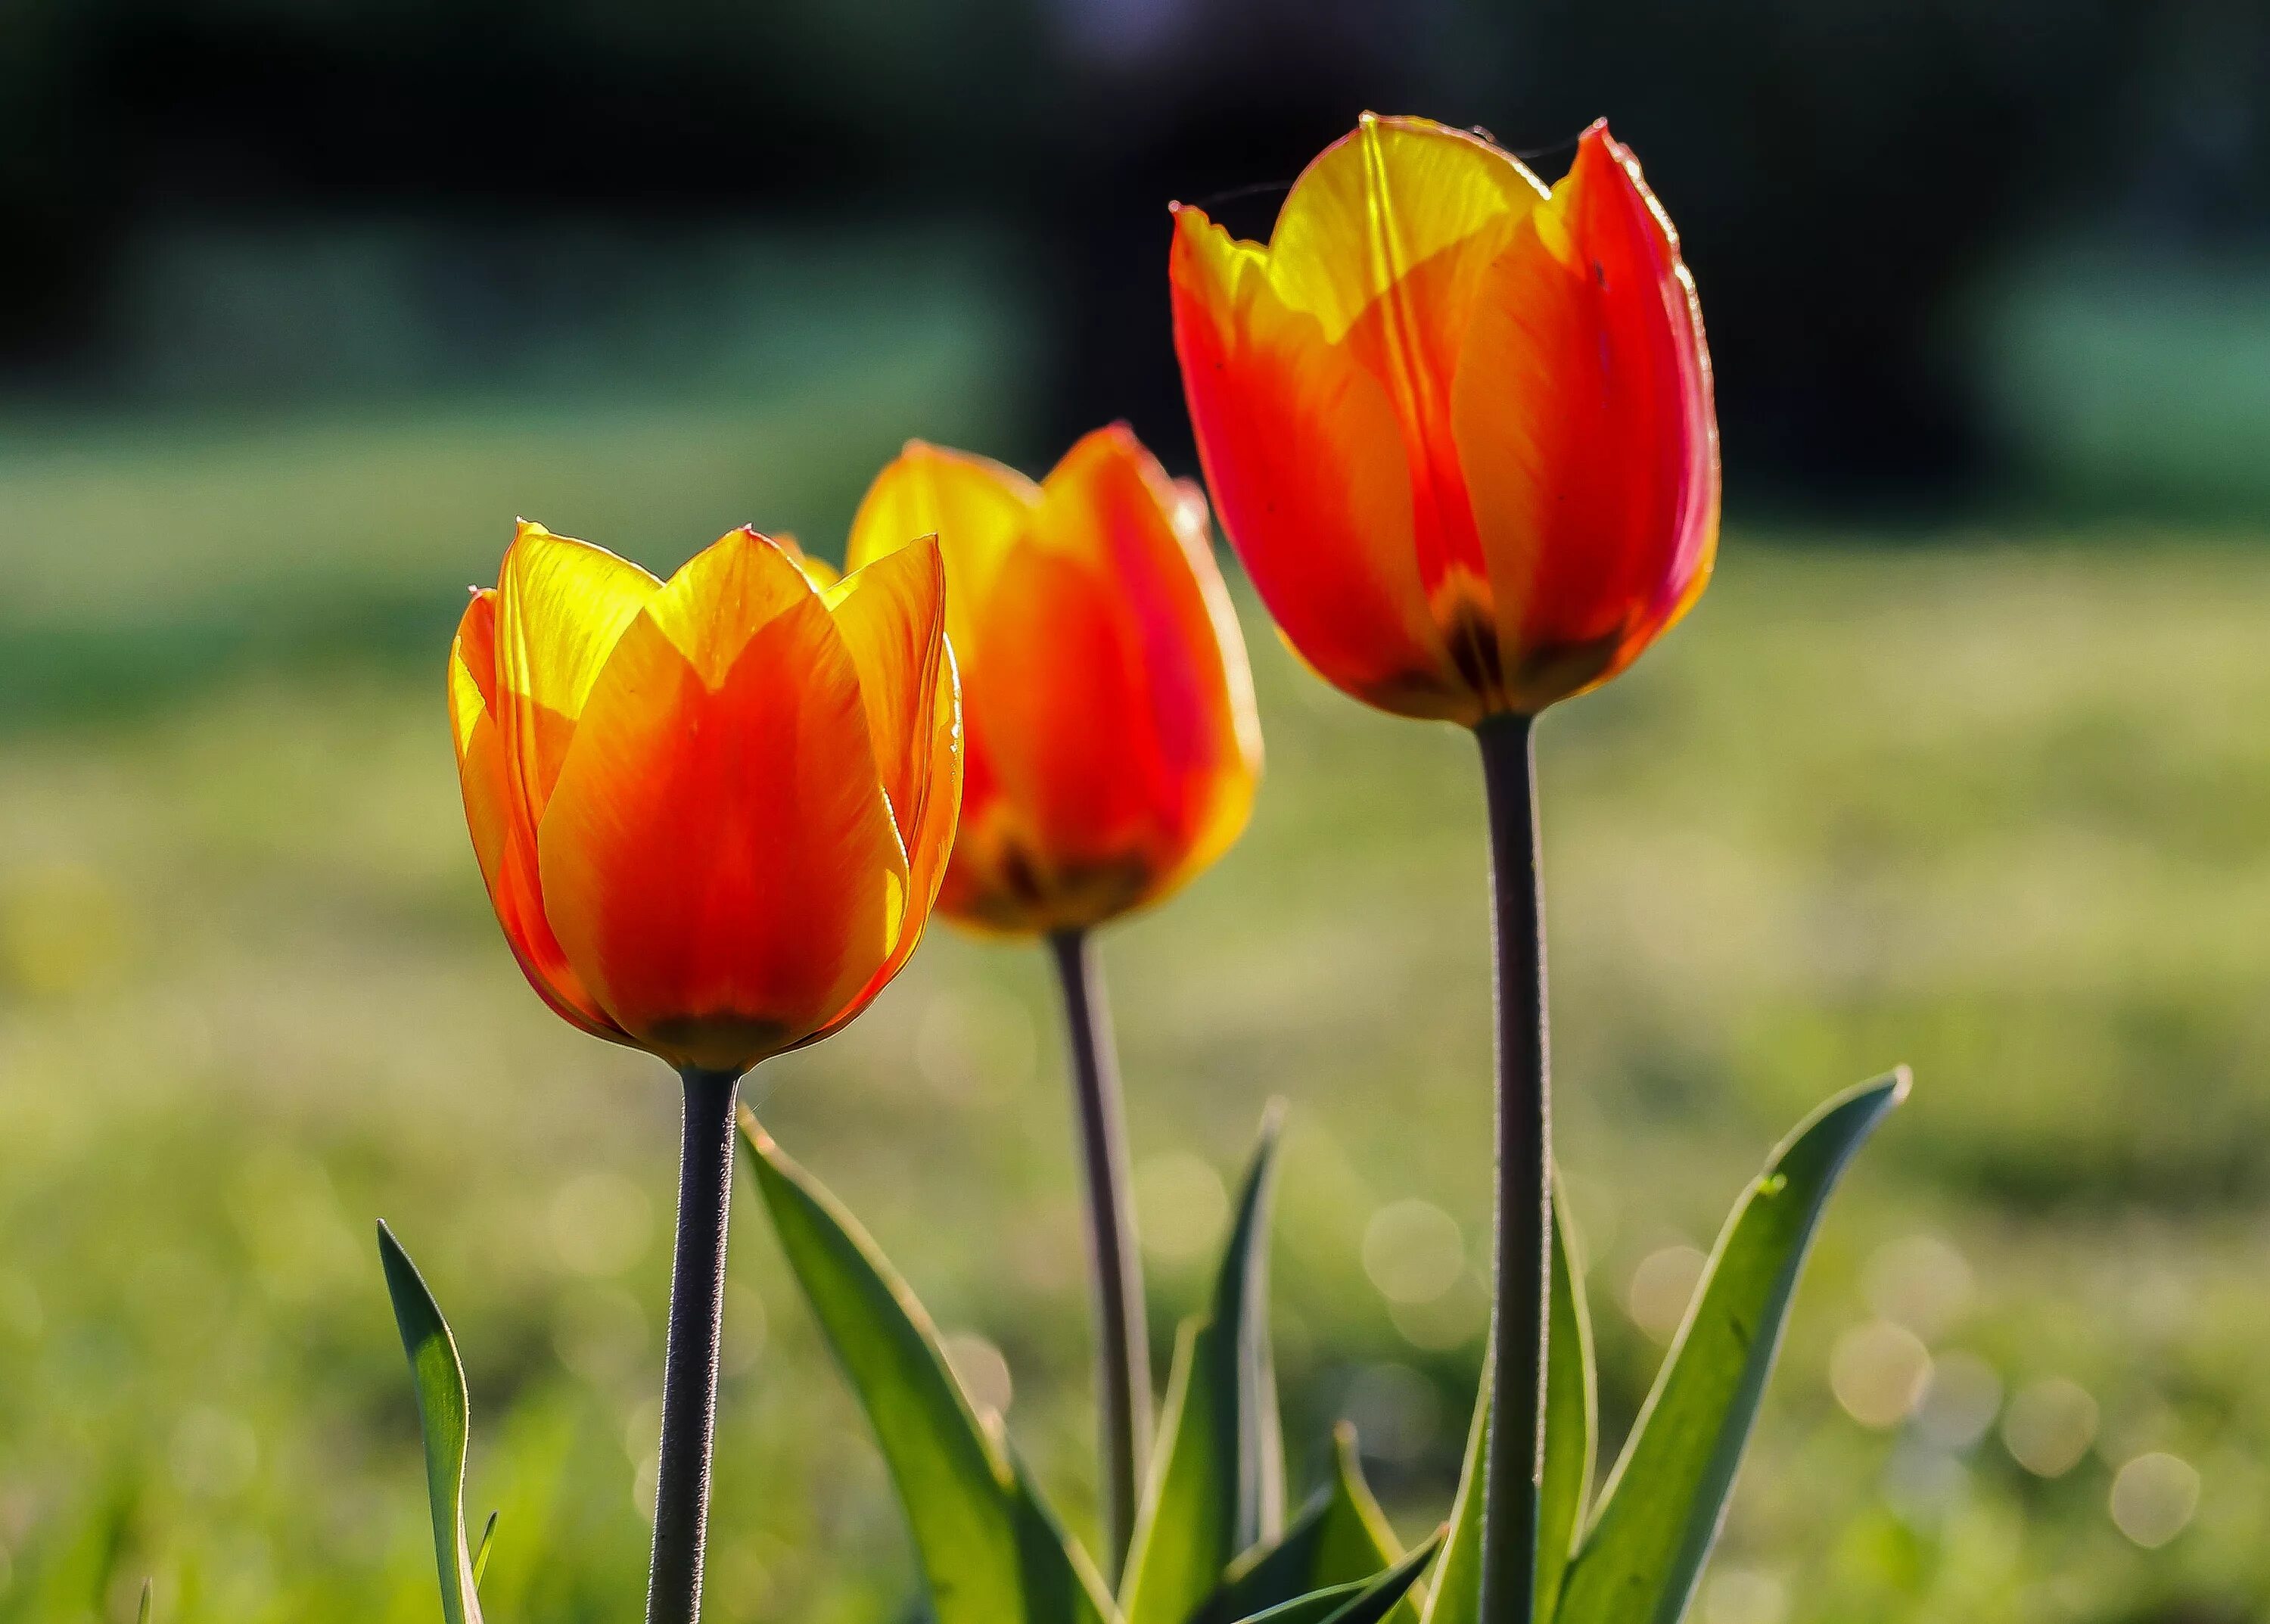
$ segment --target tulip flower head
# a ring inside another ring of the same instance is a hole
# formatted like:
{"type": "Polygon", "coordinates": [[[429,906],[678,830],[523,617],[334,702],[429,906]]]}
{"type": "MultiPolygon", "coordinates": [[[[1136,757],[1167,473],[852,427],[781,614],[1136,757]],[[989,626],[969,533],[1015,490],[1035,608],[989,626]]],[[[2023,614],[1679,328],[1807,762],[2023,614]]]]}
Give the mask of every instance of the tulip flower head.
{"type": "Polygon", "coordinates": [[[958,686],[945,636],[944,567],[934,542],[916,541],[836,582],[753,530],[731,532],[664,582],[610,552],[523,523],[493,588],[475,592],[451,651],[449,698],[468,826],[494,908],[520,967],[552,1009],[584,1031],[650,1050],[679,1067],[733,1073],[837,1029],[861,1011],[907,961],[930,914],[952,842],[961,782],[958,686]]]}
{"type": "Polygon", "coordinates": [[[913,535],[935,532],[946,561],[949,630],[963,686],[967,765],[961,826],[938,906],[954,919],[990,932],[1035,933],[1084,929],[1164,896],[1217,858],[1243,829],[1253,799],[1262,754],[1244,645],[1209,544],[1205,500],[1193,485],[1172,482],[1124,424],[1087,434],[1041,484],[983,458],[915,442],[875,480],[853,524],[849,563],[872,569],[913,535]]]}
{"type": "Polygon", "coordinates": [[[1628,151],[1597,123],[1582,137],[1570,174],[1549,191],[1521,162],[1480,137],[1423,120],[1370,116],[1314,161],[1291,189],[1268,245],[1236,241],[1195,207],[1177,206],[1170,269],[1177,350],[1202,461],[1225,529],[1288,641],[1317,671],[1354,696],[1396,714],[1475,723],[1492,715],[1528,715],[1613,677],[1685,612],[1705,585],[1716,547],[1720,480],[1710,369],[1696,297],[1672,227],[1628,151]]]}

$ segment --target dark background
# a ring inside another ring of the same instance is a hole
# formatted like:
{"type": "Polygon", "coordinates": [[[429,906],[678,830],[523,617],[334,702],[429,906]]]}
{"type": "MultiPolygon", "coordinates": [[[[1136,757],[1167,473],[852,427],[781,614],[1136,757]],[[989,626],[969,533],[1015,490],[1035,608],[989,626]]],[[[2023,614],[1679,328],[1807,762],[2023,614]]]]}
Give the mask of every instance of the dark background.
{"type": "MultiPolygon", "coordinates": [[[[2256,505],[2259,456],[2183,457],[2108,468],[2091,444],[2191,391],[2183,347],[2145,338],[2157,369],[2140,378],[2107,334],[2125,322],[2198,328],[2269,311],[2270,10],[2255,0],[1644,0],[1621,5],[1166,0],[881,0],[769,7],[686,0],[544,6],[508,0],[11,0],[0,67],[0,397],[70,407],[285,401],[493,382],[534,342],[623,303],[676,303],[639,263],[732,232],[857,230],[869,255],[888,260],[894,225],[965,227],[1015,269],[1035,364],[1020,449],[1041,458],[1094,422],[1125,414],[1175,461],[1189,454],[1166,330],[1166,202],[1211,199],[1246,234],[1265,234],[1284,182],[1366,107],[1482,124],[1554,179],[1579,129],[1601,114],[1636,147],[1684,234],[1711,326],[1736,499],[1888,511],[2091,486],[2095,498],[2181,507],[2256,505]],[[354,361],[352,289],[315,334],[178,352],[181,321],[147,308],[159,246],[276,233],[412,240],[413,290],[381,381],[354,361]],[[606,252],[546,253],[548,234],[602,233],[606,252]],[[2114,426],[2074,425],[2076,389],[2114,426]]],[[[2240,377],[2240,406],[2270,412],[2240,377]]]]}

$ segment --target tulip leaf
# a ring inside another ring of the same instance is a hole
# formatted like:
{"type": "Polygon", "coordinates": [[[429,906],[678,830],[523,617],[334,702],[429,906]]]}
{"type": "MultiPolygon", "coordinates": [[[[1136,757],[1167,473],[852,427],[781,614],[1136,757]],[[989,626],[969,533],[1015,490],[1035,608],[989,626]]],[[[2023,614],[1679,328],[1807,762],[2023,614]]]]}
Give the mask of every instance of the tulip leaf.
{"type": "Polygon", "coordinates": [[[1062,1529],[1019,1465],[984,1425],[947,1362],[929,1316],[861,1227],[823,1186],[790,1159],[744,1109],[740,1126],[779,1242],[843,1371],[868,1415],[908,1519],[938,1624],[1100,1624],[1114,1616],[1095,1569],[1062,1529]]]}
{"type": "Polygon", "coordinates": [[[1436,1552],[1443,1537],[1439,1530],[1391,1569],[1370,1579],[1332,1587],[1278,1605],[1241,1620],[1237,1624],[1381,1624],[1403,1603],[1406,1594],[1436,1552]]]}
{"type": "Polygon", "coordinates": [[[482,1624],[473,1561],[468,1546],[464,1512],[464,1476],[470,1432],[468,1391],[454,1338],[432,1294],[389,1229],[382,1222],[378,1228],[379,1250],[398,1327],[413,1378],[427,1458],[428,1487],[445,1624],[482,1624]]]}
{"type": "MultiPolygon", "coordinates": [[[[1547,1344],[1547,1429],[1533,1618],[1536,1624],[1547,1624],[1583,1522],[1595,1460],[1596,1397],[1590,1321],[1585,1306],[1582,1272],[1565,1198],[1556,1184],[1547,1344]]],[[[1479,1624],[1480,1598],[1481,1476],[1495,1360],[1486,1355],[1442,1564],[1428,1597],[1424,1624],[1479,1624]]]]}
{"type": "Polygon", "coordinates": [[[1675,1624],[1683,1613],[1716,1537],[1780,1339],[1792,1295],[1822,1208],[1849,1158],[1909,1088],[1905,1068],[1829,1100],[1784,1141],[1730,1217],[1683,1324],[1601,1497],[1599,1511],[1567,1576],[1557,1615],[1559,1624],[1675,1624]]]}
{"type": "Polygon", "coordinates": [[[1207,1314],[1181,1326],[1145,1495],[1132,1537],[1122,1598],[1128,1624],[1184,1624],[1213,1596],[1235,1557],[1258,1543],[1276,1539],[1282,1528],[1283,1454],[1267,1317],[1268,1232],[1281,1111],[1272,1105],[1244,1181],[1207,1314]]]}
{"type": "Polygon", "coordinates": [[[1344,1421],[1334,1431],[1334,1472],[1275,1544],[1255,1547],[1237,1559],[1213,1595],[1194,1617],[1191,1624],[1226,1624],[1313,1592],[1376,1577],[1402,1555],[1399,1544],[1361,1474],[1353,1426],[1344,1421]]]}

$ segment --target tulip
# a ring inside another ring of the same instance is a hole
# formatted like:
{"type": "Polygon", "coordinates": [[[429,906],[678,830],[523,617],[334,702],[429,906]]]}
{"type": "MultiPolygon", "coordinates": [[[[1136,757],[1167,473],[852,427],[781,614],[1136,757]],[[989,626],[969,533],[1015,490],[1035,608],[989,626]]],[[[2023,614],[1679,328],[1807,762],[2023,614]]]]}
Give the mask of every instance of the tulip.
{"type": "Polygon", "coordinates": [[[686,1109],[649,1620],[687,1624],[698,1614],[738,1080],[754,1064],[836,1030],[864,1009],[906,962],[931,912],[950,849],[961,787],[958,690],[945,634],[945,566],[934,542],[916,542],[835,583],[796,552],[746,529],[727,534],[664,582],[603,550],[523,523],[493,590],[478,590],[461,623],[450,661],[449,701],[468,823],[488,892],[516,960],[544,1001],[582,1031],[652,1051],[682,1072],[686,1109]]]}
{"type": "Polygon", "coordinates": [[[1367,116],[1294,182],[1267,246],[1235,241],[1196,208],[1177,208],[1169,266],[1176,345],[1201,459],[1227,531],[1287,638],[1317,671],[1351,695],[1391,713],[1473,725],[1480,745],[1491,835],[1497,1012],[1496,1251],[1480,1557],[1480,1617],[1489,1624],[1529,1620],[1537,1587],[1552,1199],[1546,978],[1532,719],[1547,707],[1613,678],[1683,613],[1705,585],[1716,548],[1720,481],[1710,373],[1697,299],[1671,226],[1629,152],[1597,123],[1582,137],[1570,173],[1552,189],[1485,138],[1428,121],[1367,116]]]}
{"type": "Polygon", "coordinates": [[[1599,122],[1582,137],[1571,173],[1549,192],[1518,160],[1477,136],[1421,120],[1367,117],[1294,182],[1267,246],[1235,241],[1197,208],[1177,207],[1170,268],[1176,345],[1201,458],[1226,530],[1284,634],[1312,667],[1352,695],[1395,714],[1473,723],[1495,714],[1529,715],[1614,677],[1684,612],[1705,586],[1715,552],[1720,478],[1710,367],[1696,297],[1673,229],[1628,150],[1599,122]]]}
{"type": "Polygon", "coordinates": [[[746,529],[727,535],[664,583],[604,550],[523,523],[494,589],[477,591],[462,620],[451,661],[450,700],[468,825],[496,913],[520,966],[550,1007],[585,1031],[652,1051],[677,1067],[733,1072],[836,1030],[860,1012],[901,968],[924,931],[952,842],[961,773],[955,681],[944,637],[944,568],[934,542],[919,542],[821,591],[800,555],[746,529]]]}
{"type": "Polygon", "coordinates": [[[1124,1561],[1136,1511],[1138,1472],[1147,1450],[1151,1400],[1139,1258],[1128,1191],[1123,1105],[1092,929],[1170,894],[1222,855],[1247,823],[1260,769],[1261,747],[1245,649],[1210,545],[1205,497],[1191,484],[1172,482],[1124,424],[1084,436],[1040,485],[983,458],[915,442],[878,478],[856,517],[848,557],[870,568],[915,534],[936,533],[947,566],[949,630],[964,684],[967,772],[961,829],[938,903],[949,916],[983,932],[1047,938],[1065,999],[1096,1292],[1101,1422],[1110,1561],[1124,1561]]]}
{"type": "Polygon", "coordinates": [[[855,569],[906,545],[908,536],[935,534],[947,564],[949,634],[963,684],[967,771],[960,829],[938,905],[946,916],[983,931],[1036,935],[1087,929],[1163,898],[1221,856],[1248,822],[1262,753],[1245,649],[1210,545],[1205,498],[1192,485],[1173,483],[1124,424],[1085,435],[1041,484],[982,457],[914,442],[874,482],[855,520],[848,556],[855,569]]]}

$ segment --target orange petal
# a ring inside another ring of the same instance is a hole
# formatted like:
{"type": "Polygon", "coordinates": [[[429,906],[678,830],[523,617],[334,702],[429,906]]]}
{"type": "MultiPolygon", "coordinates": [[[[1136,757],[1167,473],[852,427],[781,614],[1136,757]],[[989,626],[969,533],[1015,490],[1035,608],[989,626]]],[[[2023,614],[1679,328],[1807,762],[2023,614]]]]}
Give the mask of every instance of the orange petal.
{"type": "MultiPolygon", "coordinates": [[[[1202,495],[1171,480],[1124,423],[1090,434],[1073,447],[1047,479],[1032,530],[1035,549],[1058,551],[1089,560],[1107,606],[1122,624],[1141,703],[1124,736],[1141,735],[1158,781],[1150,807],[1155,858],[1168,870],[1194,871],[1220,853],[1243,826],[1261,763],[1261,737],[1243,640],[1213,552],[1202,495]],[[1199,829],[1211,826],[1220,843],[1202,855],[1192,850],[1199,829]]],[[[1076,656],[1081,646],[1067,641],[1065,649],[1076,656]]]]}
{"type": "Polygon", "coordinates": [[[946,568],[936,538],[927,537],[861,567],[823,594],[858,675],[877,761],[897,827],[910,852],[914,835],[922,822],[932,762],[931,735],[939,684],[946,673],[946,568]]]}
{"type": "Polygon", "coordinates": [[[507,778],[501,745],[491,708],[495,686],[495,590],[478,592],[467,607],[451,651],[449,706],[468,827],[486,888],[515,959],[535,990],[553,1011],[584,1031],[621,1042],[624,1036],[597,1006],[566,960],[545,918],[536,877],[532,845],[523,837],[507,778]]]}
{"type": "Polygon", "coordinates": [[[1268,254],[1272,285],[1289,306],[1317,315],[1326,339],[1343,344],[1386,392],[1393,406],[1408,467],[1419,576],[1440,624],[1449,624],[1487,599],[1486,574],[1450,424],[1450,394],[1461,345],[1481,279],[1517,226],[1546,193],[1520,162],[1476,136],[1420,119],[1384,119],[1366,114],[1356,130],[1318,156],[1295,184],[1272,234],[1268,254]]]}
{"type": "Polygon", "coordinates": [[[1461,361],[1453,415],[1488,564],[1510,704],[1531,712],[1618,672],[1699,593],[1715,543],[1718,482],[1715,424],[1698,308],[1672,236],[1625,152],[1597,125],[1582,142],[1575,168],[1493,268],[1461,361]]]}
{"type": "Polygon", "coordinates": [[[691,561],[634,618],[590,692],[540,831],[538,854],[547,913],[568,955],[612,1018],[640,1042],[676,1064],[738,1071],[805,1038],[854,1002],[899,943],[908,910],[909,871],[878,775],[857,668],[825,605],[789,558],[758,535],[737,530],[691,561]]]}
{"type": "Polygon", "coordinates": [[[496,715],[510,784],[531,843],[558,777],[587,696],[618,639],[659,584],[646,571],[588,543],[554,536],[539,525],[523,521],[501,571],[497,610],[498,687],[496,715]]]}
{"type": "Polygon", "coordinates": [[[847,556],[855,570],[926,535],[936,536],[946,571],[946,630],[961,685],[961,842],[967,841],[973,824],[990,825],[999,814],[998,790],[986,734],[990,707],[983,701],[984,655],[977,634],[978,613],[1022,539],[1032,510],[1040,500],[1039,487],[1018,471],[985,458],[911,440],[872,484],[855,518],[847,556]]]}
{"type": "Polygon", "coordinates": [[[917,946],[938,897],[955,840],[963,783],[961,702],[951,645],[944,647],[941,676],[934,689],[931,723],[928,730],[929,784],[920,819],[908,843],[910,898],[898,940],[883,965],[849,1005],[805,1042],[813,1042],[835,1033],[862,1012],[897,974],[917,946]]]}
{"type": "Polygon", "coordinates": [[[854,571],[924,536],[936,536],[946,557],[949,582],[947,629],[966,677],[976,653],[969,612],[984,597],[1038,498],[1038,487],[1020,472],[985,458],[910,440],[900,456],[878,474],[854,518],[847,554],[847,567],[854,571]]]}
{"type": "Polygon", "coordinates": [[[1400,426],[1387,392],[1345,346],[1328,343],[1317,317],[1288,307],[1271,285],[1267,254],[1234,241],[1194,208],[1178,209],[1171,265],[1176,345],[1198,445],[1222,524],[1274,618],[1305,660],[1328,679],[1364,701],[1402,715],[1473,721],[1480,708],[1449,660],[1419,569],[1411,478],[1400,426]]]}

